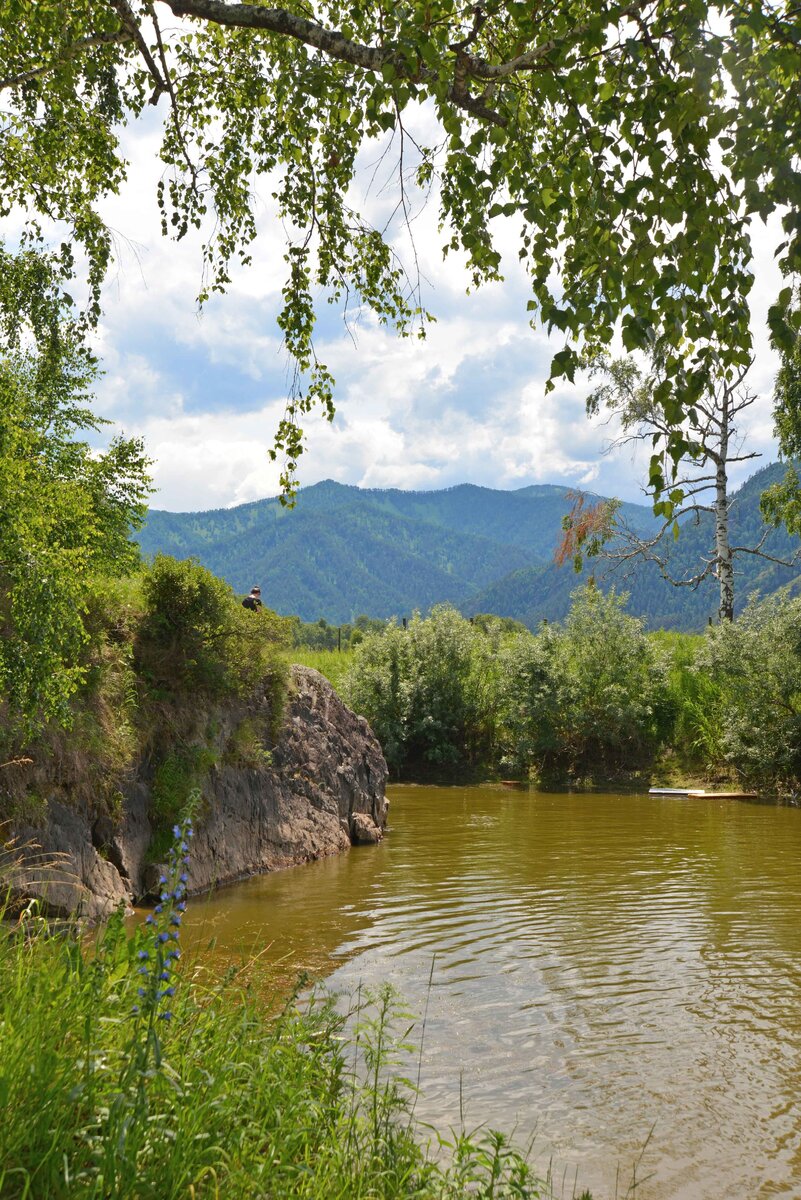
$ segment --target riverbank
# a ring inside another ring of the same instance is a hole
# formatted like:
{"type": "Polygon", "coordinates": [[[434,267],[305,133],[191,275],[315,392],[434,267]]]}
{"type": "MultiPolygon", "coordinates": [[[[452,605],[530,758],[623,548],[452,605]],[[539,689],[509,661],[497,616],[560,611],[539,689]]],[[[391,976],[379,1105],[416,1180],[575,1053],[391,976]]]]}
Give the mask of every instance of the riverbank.
{"type": "Polygon", "coordinates": [[[233,696],[195,702],[191,715],[194,727],[192,740],[180,737],[184,709],[161,702],[166,725],[178,729],[174,742],[157,758],[142,751],[119,782],[114,810],[85,794],[82,779],[53,757],[31,765],[27,794],[21,770],[16,776],[24,802],[9,806],[8,835],[36,850],[26,854],[32,870],[18,872],[13,882],[18,898],[38,897],[56,917],[79,915],[93,921],[108,916],[120,902],[128,906],[153,894],[174,820],[193,788],[203,793],[194,849],[188,872],[189,893],[200,893],[222,884],[346,851],[353,843],[379,840],[386,820],[386,767],[380,747],[364,721],[345,707],[326,679],[312,670],[297,666],[291,669],[286,703],[272,734],[269,697],[257,689],[246,701],[233,696]],[[33,869],[43,856],[52,863],[46,872],[33,869]],[[39,798],[36,808],[26,799],[35,788],[39,798]]]}
{"type": "Polygon", "coordinates": [[[546,1195],[525,1162],[502,1135],[434,1137],[413,1119],[414,1089],[393,1072],[401,1028],[408,1037],[408,1023],[391,989],[385,987],[346,1014],[321,997],[298,1005],[293,996],[274,1017],[262,998],[248,989],[244,969],[216,982],[197,963],[192,971],[180,970],[180,931],[186,893],[174,872],[155,916],[133,934],[126,934],[121,910],[110,919],[91,946],[51,932],[32,909],[16,927],[5,926],[0,937],[0,1092],[5,1119],[0,1124],[0,1196],[3,1200],[176,1199],[180,1196],[328,1200],[332,1197],[437,1200],[473,1196],[525,1200],[546,1195]]]}

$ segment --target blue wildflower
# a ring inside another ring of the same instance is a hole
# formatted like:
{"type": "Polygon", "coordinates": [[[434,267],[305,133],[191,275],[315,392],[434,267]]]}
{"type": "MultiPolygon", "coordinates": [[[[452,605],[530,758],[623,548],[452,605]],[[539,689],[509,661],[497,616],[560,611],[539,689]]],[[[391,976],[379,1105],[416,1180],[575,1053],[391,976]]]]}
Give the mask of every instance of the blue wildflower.
{"type": "Polygon", "coordinates": [[[146,994],[146,989],[140,986],[137,990],[137,992],[140,997],[140,998],[144,998],[146,994]]]}
{"type": "Polygon", "coordinates": [[[155,925],[156,923],[154,916],[150,913],[146,918],[145,924],[150,925],[155,925]]]}
{"type": "Polygon", "coordinates": [[[169,938],[169,934],[166,932],[162,932],[158,934],[157,941],[162,944],[166,942],[169,938]]]}
{"type": "Polygon", "coordinates": [[[170,979],[169,970],[164,970],[158,976],[159,980],[165,981],[170,979]]]}
{"type": "Polygon", "coordinates": [[[143,967],[138,968],[138,974],[145,976],[149,975],[149,968],[145,966],[141,966],[143,967]]]}
{"type": "Polygon", "coordinates": [[[160,1019],[167,1021],[171,1019],[173,1015],[171,1011],[166,1011],[160,1014],[160,1019]]]}
{"type": "Polygon", "coordinates": [[[138,959],[144,961],[150,959],[150,953],[146,950],[140,950],[137,955],[138,959]]]}
{"type": "Polygon", "coordinates": [[[131,1011],[132,1015],[138,1015],[140,1011],[140,1010],[139,1006],[135,1004],[134,1006],[133,1004],[131,1011]]]}
{"type": "Polygon", "coordinates": [[[181,838],[182,834],[182,830],[181,830],[180,826],[176,825],[173,828],[173,834],[176,839],[181,838]]]}

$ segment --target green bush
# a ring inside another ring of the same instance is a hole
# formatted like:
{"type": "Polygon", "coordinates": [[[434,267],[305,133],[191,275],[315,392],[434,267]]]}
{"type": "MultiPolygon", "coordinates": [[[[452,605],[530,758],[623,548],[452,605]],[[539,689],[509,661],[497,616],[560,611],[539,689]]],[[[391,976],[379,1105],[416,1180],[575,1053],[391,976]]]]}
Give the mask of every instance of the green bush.
{"type": "Polygon", "coordinates": [[[553,760],[558,750],[557,734],[558,716],[554,666],[554,638],[534,636],[525,631],[511,639],[501,648],[499,659],[498,698],[499,762],[503,771],[539,776],[553,760]]]}
{"type": "Polygon", "coordinates": [[[551,673],[554,720],[551,759],[571,771],[613,770],[647,765],[672,729],[674,715],[667,684],[667,662],[645,635],[643,622],[623,612],[627,596],[613,591],[605,594],[590,584],[574,591],[570,611],[563,626],[546,626],[540,634],[551,673]]]}
{"type": "Polygon", "coordinates": [[[392,621],[383,633],[368,635],[354,651],[352,662],[341,682],[341,691],[345,700],[356,712],[365,716],[379,740],[389,767],[396,771],[403,769],[408,763],[408,726],[411,715],[412,694],[410,685],[412,668],[410,639],[407,632],[392,621]]]}
{"type": "Polygon", "coordinates": [[[146,609],[136,640],[136,659],[138,668],[151,687],[166,694],[193,693],[209,697],[246,696],[264,679],[270,680],[278,711],[287,671],[279,650],[282,627],[280,619],[266,609],[255,613],[243,608],[228,585],[193,559],[179,561],[160,553],[143,572],[142,589],[146,609]]]}
{"type": "Polygon", "coordinates": [[[704,635],[659,632],[650,635],[650,639],[666,656],[668,664],[668,687],[674,714],[674,722],[670,742],[670,749],[680,767],[686,772],[706,774],[717,772],[724,763],[721,735],[720,689],[706,670],[699,668],[699,656],[704,645],[704,635]]]}
{"type": "Polygon", "coordinates": [[[563,625],[544,625],[537,636],[520,635],[507,643],[500,653],[499,734],[502,767],[538,775],[552,772],[589,775],[639,768],[649,763],[672,727],[673,709],[667,684],[666,656],[645,635],[641,622],[622,611],[626,598],[588,586],[574,591],[571,609],[563,625]]]}
{"type": "Polygon", "coordinates": [[[369,721],[381,743],[389,765],[395,770],[425,766],[463,767],[485,761],[493,753],[496,668],[490,640],[450,606],[436,606],[427,620],[415,614],[405,630],[392,623],[380,634],[368,634],[353,652],[353,665],[341,684],[346,701],[369,721]]]}
{"type": "Polygon", "coordinates": [[[697,659],[697,672],[715,697],[716,750],[721,760],[746,782],[793,796],[801,792],[801,599],[792,599],[784,592],[757,603],[751,601],[737,621],[708,629],[697,659]]]}

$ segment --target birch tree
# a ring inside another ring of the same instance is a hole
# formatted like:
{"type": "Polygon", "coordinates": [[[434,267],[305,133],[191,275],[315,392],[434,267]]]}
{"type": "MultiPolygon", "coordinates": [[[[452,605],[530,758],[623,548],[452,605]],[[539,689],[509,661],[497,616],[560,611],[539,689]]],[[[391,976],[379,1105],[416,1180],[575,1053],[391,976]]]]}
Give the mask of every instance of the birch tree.
{"type": "MultiPolygon", "coordinates": [[[[579,496],[564,523],[565,534],[559,552],[562,560],[570,554],[580,559],[583,553],[620,565],[637,561],[653,562],[667,581],[678,587],[696,588],[708,577],[717,580],[719,620],[733,620],[735,591],[735,561],[740,556],[753,555],[788,566],[789,561],[769,553],[765,546],[770,530],[766,524],[757,541],[749,545],[732,542],[730,515],[733,501],[730,485],[731,467],[760,457],[759,452],[748,450],[738,432],[740,417],[755,402],[756,394],[747,387],[745,369],[731,380],[722,380],[694,402],[682,429],[687,449],[676,466],[674,481],[667,496],[662,496],[659,481],[651,478],[645,490],[662,522],[653,534],[645,536],[623,520],[616,500],[587,505],[585,497],[579,496]],[[708,545],[691,564],[675,552],[680,531],[695,526],[709,529],[708,545]]],[[[669,423],[656,397],[659,391],[659,367],[645,375],[632,359],[596,362],[592,370],[605,373],[605,381],[590,394],[586,405],[591,416],[605,411],[620,422],[620,433],[607,449],[615,449],[627,444],[650,443],[665,437],[669,423]]]]}
{"type": "Polygon", "coordinates": [[[22,245],[51,240],[66,281],[80,268],[90,287],[89,316],[96,319],[114,242],[102,218],[103,198],[135,184],[120,146],[120,130],[155,106],[163,113],[158,196],[165,234],[179,238],[195,228],[204,234],[200,300],[228,286],[233,263],[248,260],[256,229],[256,196],[268,186],[275,226],[286,233],[279,326],[296,369],[274,449],[286,459],[285,486],[291,491],[306,415],[315,405],[333,417],[333,378],[316,353],[314,334],[319,301],[364,308],[405,336],[425,333],[427,315],[422,276],[435,265],[397,260],[393,225],[374,227],[357,193],[365,152],[393,161],[398,220],[410,223],[413,207],[427,196],[438,206],[444,253],[461,253],[473,285],[500,278],[499,221],[512,222],[531,286],[530,317],[559,336],[550,379],[572,378],[582,353],[608,345],[619,332],[627,351],[667,347],[659,397],[668,425],[653,453],[651,480],[667,485],[685,448],[681,419],[717,380],[744,368],[750,356],[751,220],[780,211],[785,225],[777,260],[790,284],[801,263],[798,74],[801,10],[788,0],[559,0],[546,5],[519,0],[291,0],[282,6],[207,0],[5,0],[0,18],[0,218],[16,210],[29,214],[22,245]],[[413,137],[411,114],[424,114],[425,138],[413,137]]]}

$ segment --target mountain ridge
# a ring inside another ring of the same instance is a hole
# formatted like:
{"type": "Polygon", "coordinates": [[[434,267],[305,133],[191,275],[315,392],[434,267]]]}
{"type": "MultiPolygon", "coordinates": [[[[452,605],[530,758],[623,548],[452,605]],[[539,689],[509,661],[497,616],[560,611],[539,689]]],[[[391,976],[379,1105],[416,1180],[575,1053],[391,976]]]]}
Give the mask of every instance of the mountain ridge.
{"type": "MultiPolygon", "coordinates": [[[[506,491],[468,483],[433,490],[370,489],[324,480],[301,491],[295,509],[283,508],[276,497],[253,501],[231,508],[184,513],[151,510],[138,538],[145,556],[161,551],[180,557],[195,557],[242,593],[259,581],[267,603],[278,611],[310,621],[324,618],[334,625],[351,621],[361,612],[376,617],[402,616],[443,601],[453,603],[468,615],[488,610],[516,618],[535,628],[541,619],[558,620],[567,610],[571,591],[593,571],[602,585],[630,591],[629,610],[665,628],[700,628],[717,608],[714,581],[707,580],[698,590],[673,588],[662,580],[653,564],[639,564],[626,576],[611,572],[597,560],[577,576],[569,567],[557,568],[552,559],[575,490],[555,484],[536,484],[506,491]]],[[[759,470],[733,495],[732,533],[753,538],[761,527],[758,496],[785,469],[778,463],[759,470]]],[[[738,568],[740,596],[755,584],[767,592],[796,580],[799,570],[752,563],[738,568]]],[[[709,529],[703,520],[698,528],[685,523],[674,553],[678,568],[696,558],[709,529]]],[[[629,524],[644,533],[658,526],[649,506],[626,503],[620,507],[629,524]]],[[[768,543],[781,557],[796,546],[784,531],[770,531],[768,543]]]]}

